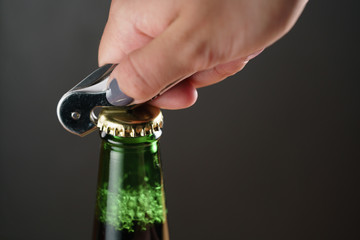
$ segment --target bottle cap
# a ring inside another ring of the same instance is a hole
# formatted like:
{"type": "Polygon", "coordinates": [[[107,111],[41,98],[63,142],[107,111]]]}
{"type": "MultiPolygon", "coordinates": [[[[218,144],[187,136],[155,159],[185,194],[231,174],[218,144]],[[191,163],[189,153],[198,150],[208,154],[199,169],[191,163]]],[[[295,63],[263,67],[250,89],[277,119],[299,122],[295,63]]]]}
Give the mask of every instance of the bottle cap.
{"type": "Polygon", "coordinates": [[[114,107],[103,107],[99,114],[97,122],[97,126],[101,131],[114,136],[123,137],[136,137],[147,136],[153,134],[161,133],[161,129],[163,125],[163,116],[159,108],[158,108],[145,104],[139,105],[132,108],[114,107]]]}

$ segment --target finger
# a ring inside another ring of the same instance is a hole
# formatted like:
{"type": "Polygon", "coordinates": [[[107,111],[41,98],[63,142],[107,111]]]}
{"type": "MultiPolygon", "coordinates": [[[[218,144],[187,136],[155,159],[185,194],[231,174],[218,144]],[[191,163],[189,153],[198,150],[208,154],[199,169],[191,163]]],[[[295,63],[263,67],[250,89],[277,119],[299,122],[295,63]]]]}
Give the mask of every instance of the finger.
{"type": "Polygon", "coordinates": [[[249,61],[259,55],[264,49],[255,52],[246,57],[242,58],[222,64],[220,64],[210,69],[199,72],[193,75],[189,79],[194,87],[197,88],[208,86],[219,82],[235,74],[243,69],[249,61]]]}
{"type": "Polygon", "coordinates": [[[196,102],[197,98],[197,90],[192,85],[189,81],[185,80],[180,83],[163,94],[157,98],[151,101],[150,102],[151,105],[164,109],[181,109],[186,108],[191,106],[196,102]]]}
{"type": "Polygon", "coordinates": [[[236,60],[230,62],[225,64],[221,64],[209,70],[205,70],[197,73],[193,75],[189,78],[183,81],[179,84],[169,90],[162,95],[155,99],[150,102],[150,104],[164,109],[179,109],[186,108],[192,106],[196,102],[197,98],[197,93],[196,88],[202,87],[214,84],[242,70],[249,61],[261,53],[263,49],[252,54],[247,57],[236,60]]]}
{"type": "Polygon", "coordinates": [[[248,61],[244,59],[237,59],[239,60],[232,61],[228,63],[222,64],[220,64],[210,69],[199,72],[190,77],[189,79],[194,87],[197,88],[208,86],[219,82],[230,76],[235,74],[240,71],[244,68],[248,61]]]}
{"type": "Polygon", "coordinates": [[[117,106],[123,106],[147,101],[156,95],[168,85],[180,79],[184,79],[196,72],[196,64],[192,64],[191,60],[195,58],[191,55],[195,52],[191,49],[192,45],[187,41],[192,37],[187,34],[184,26],[179,22],[175,22],[161,34],[143,47],[138,49],[123,57],[110,76],[108,85],[107,98],[110,103],[117,106]],[[177,48],[181,51],[174,52],[177,48]]]}
{"type": "Polygon", "coordinates": [[[139,0],[133,0],[129,1],[125,0],[115,0],[117,1],[112,1],[109,14],[109,17],[102,36],[99,48],[99,57],[98,61],[100,66],[111,63],[119,63],[123,57],[133,51],[146,45],[154,38],[163,32],[170,24],[176,18],[178,10],[174,2],[166,0],[151,0],[147,1],[139,0]]]}
{"type": "Polygon", "coordinates": [[[101,40],[99,47],[98,58],[99,66],[112,63],[119,63],[126,55],[135,50],[145,45],[150,42],[153,38],[137,29],[128,19],[126,19],[111,17],[105,27],[101,40]]]}

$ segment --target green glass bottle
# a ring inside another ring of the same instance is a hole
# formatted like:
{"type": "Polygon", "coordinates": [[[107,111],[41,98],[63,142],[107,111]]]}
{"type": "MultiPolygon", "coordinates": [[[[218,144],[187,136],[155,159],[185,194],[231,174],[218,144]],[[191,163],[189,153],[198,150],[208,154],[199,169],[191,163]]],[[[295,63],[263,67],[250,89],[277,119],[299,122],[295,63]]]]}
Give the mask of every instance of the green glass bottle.
{"type": "Polygon", "coordinates": [[[102,140],[97,193],[96,210],[93,235],[93,240],[165,240],[169,239],[167,223],[162,173],[159,155],[159,139],[161,134],[162,120],[162,115],[159,109],[148,105],[143,105],[132,109],[116,108],[103,108],[99,115],[97,124],[100,129],[100,133],[102,140]]]}

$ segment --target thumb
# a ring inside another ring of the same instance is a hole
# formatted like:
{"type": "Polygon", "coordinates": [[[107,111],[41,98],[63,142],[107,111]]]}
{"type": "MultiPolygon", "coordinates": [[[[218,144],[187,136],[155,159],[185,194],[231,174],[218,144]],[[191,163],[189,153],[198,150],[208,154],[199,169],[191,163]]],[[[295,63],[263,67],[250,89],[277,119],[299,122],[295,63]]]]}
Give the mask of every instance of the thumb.
{"type": "Polygon", "coordinates": [[[136,50],[125,56],[118,64],[110,76],[106,96],[110,103],[117,106],[123,106],[145,102],[158,95],[162,90],[166,89],[196,72],[196,65],[189,61],[189,59],[194,59],[193,54],[189,40],[190,36],[181,30],[181,24],[175,21],[163,32],[143,47],[136,50]]]}

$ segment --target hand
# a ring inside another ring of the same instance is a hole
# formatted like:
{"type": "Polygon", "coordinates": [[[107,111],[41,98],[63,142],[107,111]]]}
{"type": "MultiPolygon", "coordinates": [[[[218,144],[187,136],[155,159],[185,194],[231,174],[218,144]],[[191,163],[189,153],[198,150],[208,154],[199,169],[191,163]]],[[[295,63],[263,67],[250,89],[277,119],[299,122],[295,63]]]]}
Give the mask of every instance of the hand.
{"type": "Polygon", "coordinates": [[[307,0],[155,0],[113,0],[110,8],[109,17],[101,41],[99,49],[99,65],[110,63],[119,63],[110,76],[109,87],[107,94],[108,100],[115,105],[121,106],[148,101],[158,94],[164,88],[178,80],[182,80],[181,82],[151,102],[152,105],[168,109],[177,109],[189,107],[196,101],[197,95],[196,88],[212,85],[243,69],[249,60],[287,33],[295,23],[306,4],[307,0]]]}

